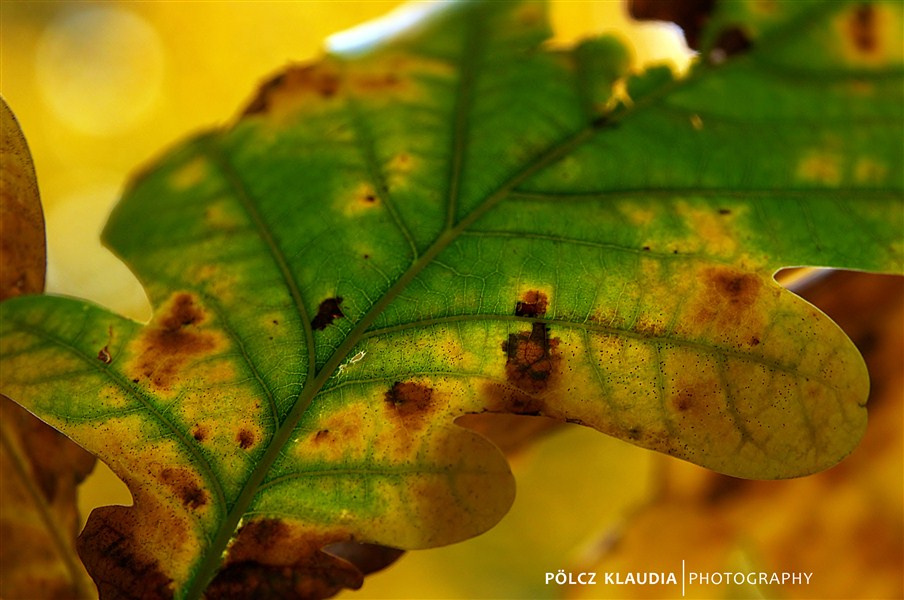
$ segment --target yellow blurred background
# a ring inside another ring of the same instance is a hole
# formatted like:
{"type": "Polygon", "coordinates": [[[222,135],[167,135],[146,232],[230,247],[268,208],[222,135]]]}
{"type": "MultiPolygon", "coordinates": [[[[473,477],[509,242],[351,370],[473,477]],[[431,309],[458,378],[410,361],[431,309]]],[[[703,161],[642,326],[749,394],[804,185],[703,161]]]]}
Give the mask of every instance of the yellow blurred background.
{"type": "MultiPolygon", "coordinates": [[[[133,276],[97,242],[100,229],[130,174],[193,132],[228,125],[261,82],[288,63],[316,59],[329,35],[391,11],[401,3],[377,0],[364,2],[0,2],[0,91],[17,116],[32,150],[46,213],[48,244],[48,291],[86,298],[142,321],[150,317],[150,306],[133,276]]],[[[655,527],[645,534],[654,543],[638,553],[661,551],[670,560],[693,557],[698,545],[715,547],[715,555],[698,558],[704,565],[776,564],[757,555],[764,545],[755,521],[744,531],[742,517],[708,515],[697,497],[714,476],[581,428],[569,427],[554,431],[511,459],[520,490],[514,508],[499,527],[475,540],[443,549],[409,554],[390,569],[367,580],[362,591],[345,593],[348,598],[561,597],[620,597],[627,590],[546,586],[545,572],[604,569],[600,561],[641,526],[655,527]],[[717,535],[699,531],[718,520],[717,535]]],[[[638,66],[668,60],[680,72],[691,58],[675,27],[630,22],[621,1],[558,1],[551,7],[557,43],[567,44],[587,35],[616,32],[632,44],[638,66]]],[[[126,489],[100,465],[80,497],[83,512],[98,504],[131,503],[126,489]]],[[[883,512],[899,487],[900,428],[881,467],[878,497],[883,512]]],[[[885,566],[875,573],[859,570],[853,575],[879,578],[870,589],[880,597],[901,596],[900,570],[885,566]]],[[[781,505],[770,512],[769,502],[785,502],[792,489],[752,504],[773,530],[788,526],[781,505]]],[[[708,591],[715,597],[761,597],[763,590],[724,588],[708,591]]],[[[800,502],[829,503],[818,484],[806,484],[815,490],[800,502]]],[[[884,548],[900,565],[901,548],[892,544],[884,548]]],[[[854,484],[857,511],[870,511],[854,484]]],[[[630,555],[617,557],[618,569],[634,564],[630,555]]],[[[902,531],[892,509],[891,533],[902,531]]],[[[831,563],[815,576],[830,577],[831,563]]],[[[807,507],[795,507],[790,522],[807,507]]]]}

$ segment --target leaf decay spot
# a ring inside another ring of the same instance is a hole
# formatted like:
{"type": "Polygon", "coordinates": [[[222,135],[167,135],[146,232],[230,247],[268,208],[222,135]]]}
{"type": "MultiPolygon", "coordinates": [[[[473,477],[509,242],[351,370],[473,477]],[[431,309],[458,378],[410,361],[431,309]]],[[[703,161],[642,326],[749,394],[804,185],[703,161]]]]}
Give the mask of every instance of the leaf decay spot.
{"type": "Polygon", "coordinates": [[[672,400],[672,404],[675,409],[680,412],[684,412],[693,407],[694,395],[692,390],[680,390],[672,400]]]}
{"type": "Polygon", "coordinates": [[[756,276],[740,273],[734,273],[719,269],[710,274],[710,285],[725,297],[730,304],[739,307],[748,307],[756,301],[761,283],[756,276]]]}
{"type": "Polygon", "coordinates": [[[348,562],[320,550],[329,544],[346,541],[348,536],[340,533],[308,532],[296,531],[280,519],[262,519],[243,525],[229,549],[226,563],[206,591],[205,597],[211,600],[242,598],[327,598],[344,588],[359,589],[363,582],[363,573],[348,562]]]}
{"type": "Polygon", "coordinates": [[[402,420],[403,424],[409,428],[412,424],[421,425],[426,423],[426,417],[435,407],[434,390],[427,386],[413,382],[395,382],[391,388],[384,394],[384,400],[387,407],[393,415],[402,420]]]}
{"type": "Polygon", "coordinates": [[[877,21],[875,8],[869,3],[864,3],[857,7],[852,13],[848,21],[848,33],[855,49],[861,53],[867,55],[876,53],[879,48],[879,38],[877,30],[878,25],[877,21]]]}
{"type": "Polygon", "coordinates": [[[505,369],[507,381],[519,389],[531,394],[545,391],[558,370],[560,358],[555,351],[558,345],[558,339],[550,339],[547,326],[536,321],[529,332],[510,334],[507,340],[503,342],[502,349],[507,358],[505,369]]]}
{"type": "Polygon", "coordinates": [[[193,296],[185,292],[176,294],[157,321],[156,326],[150,325],[136,341],[137,347],[136,357],[127,368],[133,381],[145,378],[158,389],[169,390],[178,381],[181,369],[188,362],[214,350],[216,346],[216,339],[212,334],[200,331],[196,327],[205,321],[206,316],[202,309],[197,305],[193,296]]]}
{"type": "Polygon", "coordinates": [[[195,425],[192,431],[192,435],[196,441],[201,442],[205,441],[208,437],[209,433],[207,428],[201,425],[195,425]]]}
{"type": "Polygon", "coordinates": [[[208,501],[208,496],[207,492],[200,488],[194,475],[189,471],[185,469],[171,468],[166,468],[161,471],[160,476],[161,481],[171,489],[176,496],[186,508],[193,509],[197,509],[206,505],[208,501]]]}
{"type": "Polygon", "coordinates": [[[333,323],[334,320],[345,316],[340,307],[343,297],[335,297],[333,298],[328,298],[321,302],[318,308],[318,312],[312,320],[311,325],[315,330],[322,330],[333,323]]]}
{"type": "Polygon", "coordinates": [[[250,448],[255,444],[256,438],[253,432],[247,429],[242,428],[236,435],[236,440],[239,445],[242,449],[246,450],[250,448]]]}
{"type": "Polygon", "coordinates": [[[327,99],[331,98],[337,94],[341,84],[338,74],[320,64],[303,66],[293,66],[264,83],[256,96],[244,111],[243,116],[273,112],[279,105],[288,103],[294,98],[303,97],[307,95],[312,95],[327,99]]]}
{"type": "Polygon", "coordinates": [[[548,305],[548,300],[546,295],[542,292],[534,290],[530,290],[523,295],[522,300],[516,302],[515,315],[521,317],[537,317],[545,315],[548,305]]]}

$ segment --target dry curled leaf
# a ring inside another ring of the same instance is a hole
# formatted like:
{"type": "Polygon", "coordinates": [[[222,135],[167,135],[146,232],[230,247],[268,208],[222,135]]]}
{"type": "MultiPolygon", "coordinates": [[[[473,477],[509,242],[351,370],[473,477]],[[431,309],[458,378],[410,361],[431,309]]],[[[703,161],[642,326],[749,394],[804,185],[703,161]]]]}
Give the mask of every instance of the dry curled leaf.
{"type": "MultiPolygon", "coordinates": [[[[67,438],[4,396],[0,396],[0,557],[0,596],[10,600],[29,598],[90,598],[97,594],[75,551],[75,539],[80,523],[76,503],[76,487],[93,468],[96,459],[67,438]]],[[[0,158],[0,300],[43,291],[45,267],[44,222],[33,164],[24,136],[6,102],[0,97],[0,158]]]]}

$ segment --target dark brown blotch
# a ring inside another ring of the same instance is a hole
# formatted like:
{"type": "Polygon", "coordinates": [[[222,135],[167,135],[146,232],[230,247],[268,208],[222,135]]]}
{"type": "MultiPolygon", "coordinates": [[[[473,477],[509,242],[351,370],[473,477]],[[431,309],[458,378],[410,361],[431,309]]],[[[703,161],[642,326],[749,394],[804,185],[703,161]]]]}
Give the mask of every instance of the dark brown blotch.
{"type": "Polygon", "coordinates": [[[848,33],[856,49],[864,54],[871,54],[877,52],[879,45],[877,30],[878,24],[875,9],[870,3],[863,3],[853,11],[848,21],[848,33]]]}
{"type": "Polygon", "coordinates": [[[508,382],[517,388],[529,393],[537,393],[546,390],[557,373],[561,359],[556,352],[559,339],[550,339],[548,328],[544,323],[533,323],[530,331],[509,335],[507,340],[502,343],[502,349],[506,356],[506,377],[508,382]]]}
{"type": "Polygon", "coordinates": [[[205,319],[205,314],[195,303],[194,297],[187,293],[180,293],[175,296],[170,306],[168,312],[160,319],[160,326],[165,330],[171,332],[176,332],[189,325],[199,324],[205,319]]]}
{"type": "Polygon", "coordinates": [[[316,330],[322,330],[333,323],[335,319],[345,317],[341,309],[340,305],[343,300],[343,297],[334,297],[328,298],[321,302],[318,308],[318,311],[311,323],[312,328],[316,330]]]}
{"type": "Polygon", "coordinates": [[[726,270],[714,270],[710,276],[710,284],[715,290],[728,300],[730,304],[740,307],[748,307],[756,301],[761,284],[760,279],[754,275],[726,270]]]}
{"type": "Polygon", "coordinates": [[[516,303],[515,314],[520,317],[539,317],[545,315],[548,305],[548,299],[545,293],[535,290],[531,290],[524,293],[521,300],[516,303]]]}
{"type": "Polygon", "coordinates": [[[243,428],[238,432],[236,436],[236,440],[239,445],[242,449],[246,450],[252,447],[256,440],[255,436],[253,432],[247,429],[243,428]]]}
{"type": "Polygon", "coordinates": [[[316,432],[313,437],[314,442],[322,442],[327,440],[330,436],[330,429],[321,429],[316,432]]]}
{"type": "Polygon", "coordinates": [[[340,91],[341,81],[337,74],[322,65],[308,65],[291,67],[262,84],[256,96],[244,111],[243,116],[265,113],[269,112],[280,99],[305,94],[311,94],[326,99],[332,98],[340,91]]]}
{"type": "Polygon", "coordinates": [[[209,434],[207,428],[203,426],[199,425],[195,425],[192,431],[192,435],[195,440],[199,442],[203,442],[208,438],[209,434]]]}
{"type": "Polygon", "coordinates": [[[186,508],[193,509],[197,509],[206,505],[208,501],[208,494],[198,485],[196,477],[189,471],[185,469],[173,468],[166,468],[161,471],[160,478],[163,483],[169,487],[186,508]]]}
{"type": "Polygon", "coordinates": [[[678,392],[672,401],[672,404],[675,409],[680,412],[685,412],[692,408],[694,404],[694,395],[692,390],[686,390],[686,389],[678,392]]]}
{"type": "Polygon", "coordinates": [[[426,421],[425,417],[435,409],[434,389],[422,384],[413,382],[395,382],[391,388],[384,394],[384,402],[391,413],[402,420],[406,427],[416,424],[424,424],[426,421]]]}

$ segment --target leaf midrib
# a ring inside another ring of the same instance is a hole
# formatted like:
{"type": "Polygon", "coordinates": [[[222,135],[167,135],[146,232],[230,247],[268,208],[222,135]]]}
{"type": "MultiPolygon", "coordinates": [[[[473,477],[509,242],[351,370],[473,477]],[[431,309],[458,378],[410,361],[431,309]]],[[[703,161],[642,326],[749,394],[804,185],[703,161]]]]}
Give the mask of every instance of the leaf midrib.
{"type": "MultiPolygon", "coordinates": [[[[513,175],[457,224],[453,223],[452,210],[458,199],[451,198],[452,191],[458,189],[454,179],[447,188],[450,192],[446,226],[431,246],[415,260],[387,291],[360,319],[313,379],[309,377],[290,411],[271,440],[266,451],[244,485],[240,494],[194,572],[193,580],[184,597],[199,599],[221,565],[223,555],[236,530],[271,467],[289,441],[296,426],[322,388],[375,321],[406,287],[419,274],[464,231],[503,200],[521,183],[558,160],[599,133],[622,121],[639,110],[659,103],[676,89],[692,85],[707,75],[731,67],[727,65],[715,66],[702,62],[684,78],[670,80],[629,106],[621,105],[612,112],[599,118],[537,154],[525,167],[513,175]]],[[[297,284],[260,215],[255,223],[260,227],[285,276],[294,284],[290,289],[302,315],[306,314],[297,284]]],[[[757,44],[774,43],[784,35],[790,35],[804,16],[799,16],[778,30],[757,40],[757,44]]],[[[456,143],[453,164],[463,165],[464,145],[456,143]]],[[[314,354],[313,338],[309,323],[306,319],[304,323],[308,336],[310,355],[314,354]]],[[[823,6],[821,10],[805,11],[804,15],[810,18],[830,11],[823,6]]],[[[460,169],[451,167],[450,176],[460,178],[460,169]]],[[[475,47],[465,45],[464,51],[475,51],[475,47]]],[[[256,208],[250,207],[256,215],[256,208]]]]}

